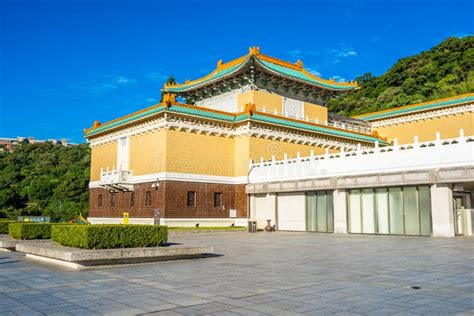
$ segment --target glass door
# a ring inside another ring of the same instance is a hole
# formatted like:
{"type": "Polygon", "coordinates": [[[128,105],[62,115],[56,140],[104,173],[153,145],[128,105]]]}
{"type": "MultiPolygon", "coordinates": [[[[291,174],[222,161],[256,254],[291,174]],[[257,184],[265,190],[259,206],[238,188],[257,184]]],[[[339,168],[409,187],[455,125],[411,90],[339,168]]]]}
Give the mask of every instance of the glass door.
{"type": "Polygon", "coordinates": [[[455,235],[459,236],[464,235],[464,220],[463,222],[464,204],[465,206],[464,199],[466,197],[460,196],[455,196],[453,197],[454,201],[454,208],[453,206],[454,215],[455,235]]]}
{"type": "Polygon", "coordinates": [[[306,192],[306,230],[313,232],[334,232],[333,217],[333,197],[332,192],[328,191],[320,191],[316,192],[306,192]]]}

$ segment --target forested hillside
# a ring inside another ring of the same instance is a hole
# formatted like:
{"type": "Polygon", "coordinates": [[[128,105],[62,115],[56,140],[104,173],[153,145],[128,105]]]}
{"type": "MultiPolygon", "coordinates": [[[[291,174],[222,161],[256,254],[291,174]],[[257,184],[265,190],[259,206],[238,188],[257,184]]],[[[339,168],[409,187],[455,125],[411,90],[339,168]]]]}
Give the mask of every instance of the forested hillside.
{"type": "Polygon", "coordinates": [[[361,89],[331,100],[327,103],[330,111],[344,115],[354,115],[406,105],[425,101],[467,93],[474,92],[474,35],[462,38],[448,38],[433,48],[417,55],[401,59],[396,63],[384,74],[378,77],[374,77],[369,73],[355,79],[362,88],[361,89]]]}
{"type": "Polygon", "coordinates": [[[39,215],[50,216],[55,221],[66,221],[76,217],[81,212],[88,212],[88,191],[90,156],[90,151],[87,144],[69,147],[47,143],[43,144],[24,144],[18,145],[13,152],[0,152],[0,217],[7,217],[14,218],[18,215],[39,215]]]}

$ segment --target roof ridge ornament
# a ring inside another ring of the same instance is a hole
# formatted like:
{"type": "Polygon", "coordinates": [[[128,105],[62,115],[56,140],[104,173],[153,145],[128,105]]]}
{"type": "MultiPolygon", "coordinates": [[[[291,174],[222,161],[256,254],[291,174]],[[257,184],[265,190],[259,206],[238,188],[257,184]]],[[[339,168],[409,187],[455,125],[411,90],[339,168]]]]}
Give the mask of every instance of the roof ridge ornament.
{"type": "Polygon", "coordinates": [[[217,62],[217,69],[221,69],[223,64],[222,58],[221,60],[220,58],[217,62]]]}
{"type": "Polygon", "coordinates": [[[249,53],[252,57],[252,55],[256,55],[260,54],[260,47],[256,46],[253,46],[249,48],[249,53]]]}
{"type": "Polygon", "coordinates": [[[163,94],[163,103],[167,109],[168,108],[172,105],[172,104],[176,102],[176,94],[166,93],[167,94],[163,94]]]}
{"type": "Polygon", "coordinates": [[[256,111],[256,105],[252,103],[249,103],[245,104],[244,112],[249,116],[252,116],[256,111]]]}
{"type": "Polygon", "coordinates": [[[297,67],[301,69],[302,67],[303,69],[303,64],[302,60],[298,59],[296,63],[297,67]]]}

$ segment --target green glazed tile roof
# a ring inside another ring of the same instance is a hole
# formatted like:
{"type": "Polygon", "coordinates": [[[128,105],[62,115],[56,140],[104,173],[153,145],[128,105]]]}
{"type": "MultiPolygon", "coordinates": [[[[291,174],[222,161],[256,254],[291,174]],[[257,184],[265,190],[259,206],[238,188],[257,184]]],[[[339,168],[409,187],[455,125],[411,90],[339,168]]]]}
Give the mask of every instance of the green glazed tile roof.
{"type": "MultiPolygon", "coordinates": [[[[239,122],[249,118],[247,114],[241,114],[237,116],[230,114],[220,113],[211,111],[207,111],[204,109],[186,107],[178,105],[174,105],[167,109],[170,112],[186,114],[201,117],[218,120],[229,122],[239,122]]],[[[89,132],[85,133],[84,137],[89,137],[101,132],[109,130],[114,128],[161,112],[166,109],[163,105],[126,117],[119,119],[110,123],[106,123],[89,132]]]]}
{"type": "Polygon", "coordinates": [[[188,114],[190,115],[208,118],[213,119],[221,120],[229,122],[235,122],[235,115],[229,114],[219,113],[211,111],[207,111],[202,109],[200,109],[197,107],[190,108],[177,105],[173,105],[175,106],[171,106],[168,110],[171,112],[188,114]]]}
{"type": "Polygon", "coordinates": [[[383,144],[388,144],[380,139],[374,137],[357,134],[349,132],[332,129],[313,125],[302,122],[297,122],[293,121],[264,115],[255,114],[252,116],[252,120],[276,124],[291,127],[308,130],[334,136],[354,139],[369,142],[373,142],[377,141],[383,144]]]}
{"type": "Polygon", "coordinates": [[[106,123],[88,132],[83,136],[87,137],[92,136],[100,132],[108,130],[112,128],[117,127],[130,122],[138,120],[144,117],[162,112],[165,108],[164,106],[159,106],[154,108],[132,115],[119,119],[110,123],[106,123]]]}
{"type": "MultiPolygon", "coordinates": [[[[193,107],[182,106],[178,104],[167,108],[161,105],[157,107],[113,121],[110,123],[106,123],[84,134],[86,138],[111,129],[116,128],[128,123],[136,121],[141,119],[161,112],[165,110],[169,112],[184,114],[205,118],[224,121],[226,122],[235,123],[247,120],[250,117],[245,113],[237,115],[216,112],[193,107]]],[[[253,114],[250,120],[269,123],[317,132],[332,136],[348,138],[361,141],[372,142],[378,141],[384,143],[383,141],[368,135],[367,136],[335,129],[327,128],[313,125],[302,122],[297,122],[283,118],[278,118],[270,116],[258,114],[253,114]]]]}
{"type": "Polygon", "coordinates": [[[216,72],[211,76],[208,78],[202,81],[191,84],[188,85],[184,84],[181,86],[175,86],[165,87],[164,90],[171,92],[181,92],[190,89],[194,87],[210,81],[212,81],[228,74],[239,68],[244,63],[240,63],[236,65],[216,72]]]}
{"type": "MultiPolygon", "coordinates": [[[[354,90],[358,86],[344,85],[336,83],[331,83],[321,79],[321,80],[309,76],[302,71],[280,65],[262,59],[257,56],[253,56],[263,67],[271,71],[276,72],[280,75],[297,79],[326,88],[341,91],[354,90]]],[[[194,88],[198,86],[207,84],[209,82],[216,80],[237,70],[244,66],[251,58],[247,57],[233,66],[217,71],[208,77],[204,77],[186,84],[186,83],[175,86],[166,86],[163,90],[177,93],[186,91],[194,88]]]]}
{"type": "Polygon", "coordinates": [[[454,98],[446,100],[441,100],[433,102],[406,107],[382,112],[378,112],[355,116],[355,118],[367,121],[376,120],[404,114],[441,107],[459,104],[462,103],[474,101],[474,95],[467,95],[463,96],[459,96],[459,98],[454,98]]]}
{"type": "Polygon", "coordinates": [[[332,84],[321,80],[317,80],[308,76],[304,73],[300,71],[279,65],[266,61],[257,58],[260,63],[267,68],[280,74],[302,80],[310,83],[329,88],[339,90],[353,90],[357,87],[353,86],[343,86],[336,84],[332,84]]]}

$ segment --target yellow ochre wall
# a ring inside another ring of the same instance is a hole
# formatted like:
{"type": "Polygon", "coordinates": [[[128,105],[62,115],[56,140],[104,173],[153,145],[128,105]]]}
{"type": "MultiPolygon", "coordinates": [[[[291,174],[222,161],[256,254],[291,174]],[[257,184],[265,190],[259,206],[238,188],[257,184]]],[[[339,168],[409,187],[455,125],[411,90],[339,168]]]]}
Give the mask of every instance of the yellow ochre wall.
{"type": "Polygon", "coordinates": [[[234,176],[234,140],[231,138],[192,133],[181,131],[169,130],[167,136],[167,151],[166,172],[181,173],[199,174],[219,176],[234,176]]]}
{"type": "Polygon", "coordinates": [[[234,138],[234,166],[235,176],[244,176],[248,174],[249,163],[250,157],[250,137],[246,136],[241,136],[243,137],[238,137],[234,138]]]}
{"type": "MultiPolygon", "coordinates": [[[[303,156],[309,156],[313,148],[315,154],[324,154],[324,148],[254,137],[245,136],[233,138],[193,133],[174,130],[158,130],[143,134],[129,137],[129,168],[134,176],[165,172],[175,173],[196,174],[219,176],[247,176],[249,160],[259,161],[261,157],[269,161],[274,154],[276,159],[283,159],[285,152],[290,159],[296,157],[298,151],[303,156]]],[[[91,181],[96,181],[100,179],[100,168],[111,168],[117,164],[117,142],[92,148],[91,181]]]]}
{"type": "Polygon", "coordinates": [[[272,113],[276,109],[278,113],[282,113],[282,97],[276,94],[272,94],[262,91],[252,90],[241,94],[237,97],[238,107],[239,111],[243,111],[245,104],[251,103],[256,105],[257,109],[261,110],[264,106],[267,111],[272,111],[272,113]]]}
{"type": "MultiPolygon", "coordinates": [[[[252,90],[238,95],[238,107],[239,111],[243,111],[246,104],[250,103],[255,104],[258,110],[265,108],[266,111],[273,112],[276,110],[279,114],[283,112],[283,100],[282,96],[262,91],[252,90]]],[[[327,108],[323,106],[305,102],[304,105],[304,115],[313,120],[318,119],[319,122],[325,122],[328,118],[328,113],[327,108]]]]}
{"type": "Polygon", "coordinates": [[[165,172],[166,168],[166,158],[167,130],[155,130],[148,133],[136,135],[129,138],[129,170],[131,170],[133,176],[136,176],[161,172],[165,172]]]}
{"type": "Polygon", "coordinates": [[[91,162],[90,181],[96,181],[100,180],[100,175],[101,169],[102,167],[105,171],[107,168],[111,169],[115,166],[116,168],[117,162],[117,142],[108,143],[91,148],[91,162]]]}
{"type": "Polygon", "coordinates": [[[305,117],[307,117],[311,120],[317,120],[322,123],[328,120],[328,111],[326,107],[305,102],[304,105],[304,113],[305,117]]]}
{"type": "Polygon", "coordinates": [[[393,141],[394,137],[398,139],[399,144],[403,144],[412,143],[415,135],[418,135],[420,142],[424,141],[428,141],[436,139],[436,132],[440,132],[441,138],[450,138],[459,137],[459,129],[464,129],[464,134],[467,136],[474,135],[474,113],[463,113],[454,115],[413,122],[399,124],[377,128],[373,128],[383,137],[387,137],[389,141],[393,141]]]}

